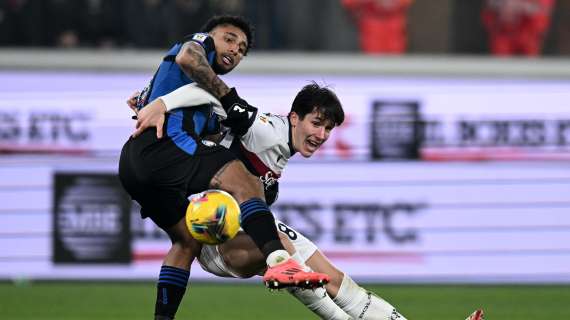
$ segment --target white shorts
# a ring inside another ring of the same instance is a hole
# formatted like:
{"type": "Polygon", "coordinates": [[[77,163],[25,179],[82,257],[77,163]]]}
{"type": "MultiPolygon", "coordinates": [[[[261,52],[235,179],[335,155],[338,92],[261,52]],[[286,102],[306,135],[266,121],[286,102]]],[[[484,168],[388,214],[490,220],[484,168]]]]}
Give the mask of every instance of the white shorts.
{"type": "MultiPolygon", "coordinates": [[[[218,245],[203,245],[200,256],[197,258],[203,270],[205,271],[221,277],[228,277],[239,278],[236,272],[232,270],[228,267],[218,249],[218,245]]],[[[280,221],[276,220],[276,226],[278,231],[286,235],[294,246],[296,253],[303,262],[304,262],[312,256],[317,249],[317,246],[310,240],[297,231],[280,221]]]]}

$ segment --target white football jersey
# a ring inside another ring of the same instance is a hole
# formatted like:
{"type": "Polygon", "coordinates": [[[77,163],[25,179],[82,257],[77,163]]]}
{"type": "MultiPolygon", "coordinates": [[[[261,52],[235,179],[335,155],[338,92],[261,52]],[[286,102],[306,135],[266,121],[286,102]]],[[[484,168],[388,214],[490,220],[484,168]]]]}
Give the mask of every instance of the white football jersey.
{"type": "MultiPolygon", "coordinates": [[[[282,172],[291,156],[295,153],[291,139],[291,128],[289,120],[287,116],[278,115],[258,112],[254,121],[245,134],[238,139],[230,132],[224,138],[220,144],[231,149],[246,166],[249,171],[257,175],[263,183],[266,191],[273,189],[277,192],[277,184],[282,172]]],[[[268,198],[268,202],[272,202],[268,198]]]]}
{"type": "MultiPolygon", "coordinates": [[[[263,113],[256,109],[247,116],[247,132],[237,139],[230,131],[226,131],[225,135],[220,144],[230,149],[244,164],[249,171],[260,178],[264,185],[266,201],[269,205],[276,200],[278,189],[278,180],[284,168],[295,151],[292,144],[289,118],[285,116],[263,113]],[[249,123],[254,116],[253,122],[249,123]]],[[[218,100],[201,88],[192,83],[181,87],[162,97],[161,98],[167,109],[172,110],[177,108],[197,105],[210,104],[220,119],[225,119],[229,116],[223,108],[218,100]]],[[[234,105],[238,113],[246,110],[238,105],[234,105]]]]}

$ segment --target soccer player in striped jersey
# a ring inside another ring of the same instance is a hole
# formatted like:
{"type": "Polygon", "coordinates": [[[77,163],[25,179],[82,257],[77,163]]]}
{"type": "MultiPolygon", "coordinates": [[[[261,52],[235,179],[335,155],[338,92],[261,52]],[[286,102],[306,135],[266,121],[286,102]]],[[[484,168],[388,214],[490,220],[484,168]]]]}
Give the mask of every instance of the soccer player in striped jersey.
{"type": "MultiPolygon", "coordinates": [[[[141,217],[149,217],[170,236],[172,245],[163,262],[158,281],[155,309],[155,319],[173,319],[186,289],[191,262],[200,254],[201,245],[188,234],[184,219],[189,195],[212,188],[225,190],[234,196],[240,205],[242,227],[263,254],[269,267],[264,278],[270,283],[280,286],[295,286],[299,283],[310,287],[321,286],[328,281],[328,275],[304,271],[285,249],[279,238],[274,218],[265,200],[262,183],[226,148],[203,141],[204,137],[219,130],[219,121],[209,105],[196,108],[177,110],[166,115],[165,137],[162,137],[163,126],[142,131],[137,137],[132,137],[123,145],[119,166],[119,176],[124,188],[141,206],[141,217]]],[[[239,17],[222,16],[213,18],[206,24],[201,33],[194,34],[170,48],[148,86],[138,98],[137,108],[144,115],[144,104],[187,84],[196,83],[206,88],[228,105],[243,105],[242,100],[217,77],[234,69],[247,53],[252,43],[252,31],[248,23],[239,17]]]]}

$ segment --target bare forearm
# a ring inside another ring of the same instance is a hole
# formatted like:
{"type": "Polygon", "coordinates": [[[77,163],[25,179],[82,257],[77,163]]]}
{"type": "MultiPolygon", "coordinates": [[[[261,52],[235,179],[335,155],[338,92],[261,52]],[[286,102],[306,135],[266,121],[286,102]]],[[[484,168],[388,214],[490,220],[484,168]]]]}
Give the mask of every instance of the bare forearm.
{"type": "Polygon", "coordinates": [[[220,98],[228,93],[230,89],[214,72],[208,62],[204,54],[191,48],[186,48],[189,59],[184,59],[179,62],[179,65],[188,77],[189,77],[202,87],[214,95],[215,97],[220,98]]]}

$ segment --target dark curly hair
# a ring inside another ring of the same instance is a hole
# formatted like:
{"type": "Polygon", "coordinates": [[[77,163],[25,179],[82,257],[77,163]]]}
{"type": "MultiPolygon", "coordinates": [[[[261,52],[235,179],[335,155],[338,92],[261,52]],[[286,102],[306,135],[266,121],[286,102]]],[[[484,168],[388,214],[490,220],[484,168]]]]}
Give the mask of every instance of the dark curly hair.
{"type": "Polygon", "coordinates": [[[247,47],[244,55],[247,55],[248,50],[253,46],[254,40],[254,29],[252,25],[244,18],[240,16],[226,15],[217,15],[208,20],[205,24],[201,29],[201,32],[209,33],[211,31],[215,28],[220,25],[231,25],[236,27],[242,30],[245,34],[247,38],[247,47]]]}

